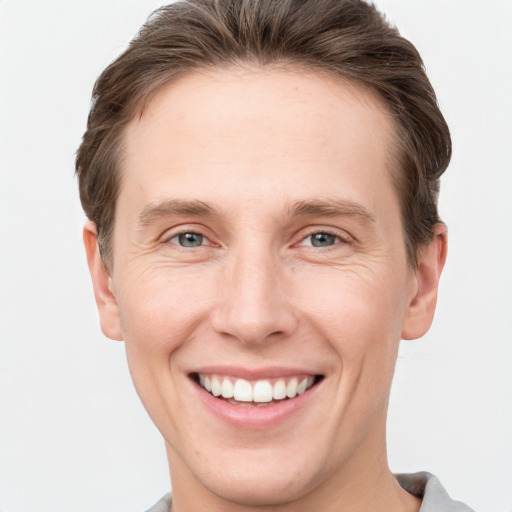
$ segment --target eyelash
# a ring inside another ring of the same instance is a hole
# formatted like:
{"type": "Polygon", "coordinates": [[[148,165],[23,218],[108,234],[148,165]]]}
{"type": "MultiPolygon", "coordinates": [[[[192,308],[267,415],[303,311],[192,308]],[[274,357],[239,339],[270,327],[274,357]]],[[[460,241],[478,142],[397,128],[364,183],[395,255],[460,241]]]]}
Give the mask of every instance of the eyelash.
{"type": "Polygon", "coordinates": [[[177,246],[178,248],[187,250],[212,245],[214,245],[204,233],[199,230],[189,229],[191,230],[184,230],[177,233],[173,233],[172,235],[165,238],[165,242],[177,246]],[[185,235],[195,235],[203,238],[203,241],[206,241],[210,243],[201,243],[201,245],[189,247],[171,241],[185,235]]]}
{"type": "Polygon", "coordinates": [[[321,249],[324,251],[332,250],[333,249],[340,244],[350,244],[351,241],[348,235],[343,236],[338,232],[334,230],[326,229],[314,229],[301,238],[301,240],[295,245],[299,245],[309,238],[315,235],[324,234],[336,238],[337,242],[332,245],[324,247],[312,246],[314,245],[304,246],[310,249],[321,249]]]}
{"type": "MultiPolygon", "coordinates": [[[[308,249],[313,250],[320,249],[324,251],[332,250],[332,249],[340,244],[350,244],[351,242],[348,235],[343,236],[338,232],[328,229],[313,229],[298,241],[292,245],[297,246],[308,247],[308,249]],[[331,245],[325,246],[314,246],[313,243],[306,245],[302,245],[307,239],[315,235],[319,235],[321,234],[331,236],[335,238],[336,242],[331,245]]],[[[195,249],[202,247],[214,245],[207,236],[201,230],[193,229],[185,230],[175,233],[165,238],[165,242],[174,245],[180,249],[185,250],[195,249]],[[202,242],[206,241],[207,243],[201,243],[201,245],[195,246],[187,246],[181,245],[178,241],[174,242],[172,241],[176,239],[184,235],[196,235],[203,238],[202,242]]]]}

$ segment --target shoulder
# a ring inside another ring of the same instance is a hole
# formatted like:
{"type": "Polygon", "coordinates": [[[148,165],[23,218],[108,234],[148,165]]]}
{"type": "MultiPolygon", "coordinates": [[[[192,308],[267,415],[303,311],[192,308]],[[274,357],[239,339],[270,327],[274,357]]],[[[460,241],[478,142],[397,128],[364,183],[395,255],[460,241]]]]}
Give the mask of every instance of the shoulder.
{"type": "Polygon", "coordinates": [[[145,512],[171,512],[171,493],[167,494],[163,497],[154,505],[149,509],[145,512]]]}
{"type": "Polygon", "coordinates": [[[438,479],[432,474],[425,472],[410,474],[399,474],[395,475],[401,487],[417,497],[422,498],[422,504],[419,512],[474,512],[471,508],[461,502],[452,500],[438,479]]]}
{"type": "MultiPolygon", "coordinates": [[[[425,472],[410,474],[399,474],[395,475],[401,487],[416,496],[422,499],[422,504],[419,512],[473,512],[475,511],[462,502],[452,500],[438,479],[432,474],[425,472]]],[[[169,493],[162,498],[152,507],[145,512],[171,512],[171,494],[169,493]]]]}

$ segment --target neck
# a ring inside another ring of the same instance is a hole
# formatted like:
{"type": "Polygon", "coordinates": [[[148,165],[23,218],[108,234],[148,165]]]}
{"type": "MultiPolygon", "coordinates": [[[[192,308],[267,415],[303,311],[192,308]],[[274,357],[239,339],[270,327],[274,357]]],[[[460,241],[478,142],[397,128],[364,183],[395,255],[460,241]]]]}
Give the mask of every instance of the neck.
{"type": "Polygon", "coordinates": [[[312,510],[355,512],[418,512],[421,504],[420,500],[402,489],[389,469],[385,445],[385,416],[380,425],[375,425],[341,467],[309,492],[292,501],[254,505],[229,500],[229,489],[221,496],[211,491],[196,478],[178,454],[167,444],[167,449],[170,466],[173,491],[173,512],[194,512],[198,510],[207,510],[211,512],[308,512],[312,510]]]}

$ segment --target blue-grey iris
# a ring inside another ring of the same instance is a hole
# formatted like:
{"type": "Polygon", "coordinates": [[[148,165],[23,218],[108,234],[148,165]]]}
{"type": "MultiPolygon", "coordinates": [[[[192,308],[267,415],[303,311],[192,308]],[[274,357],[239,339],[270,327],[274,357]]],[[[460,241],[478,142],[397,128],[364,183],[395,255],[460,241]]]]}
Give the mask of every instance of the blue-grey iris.
{"type": "Polygon", "coordinates": [[[178,236],[178,240],[180,245],[184,247],[197,247],[203,245],[203,236],[197,233],[183,233],[178,236]]]}
{"type": "Polygon", "coordinates": [[[336,236],[326,233],[318,233],[311,235],[311,242],[312,246],[317,247],[324,247],[334,245],[336,242],[336,236]]]}

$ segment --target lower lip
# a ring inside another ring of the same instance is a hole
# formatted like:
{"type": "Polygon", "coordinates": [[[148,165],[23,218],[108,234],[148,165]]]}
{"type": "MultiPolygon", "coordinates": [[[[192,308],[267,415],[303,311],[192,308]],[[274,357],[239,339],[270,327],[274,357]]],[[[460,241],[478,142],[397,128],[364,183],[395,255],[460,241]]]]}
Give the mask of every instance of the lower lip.
{"type": "Polygon", "coordinates": [[[225,400],[214,397],[208,392],[193,381],[193,385],[201,400],[206,406],[210,410],[218,417],[222,420],[238,428],[257,430],[266,429],[278,426],[300,411],[313,397],[321,383],[317,383],[302,394],[290,399],[286,399],[276,404],[262,407],[254,406],[240,406],[234,405],[225,400]]]}

